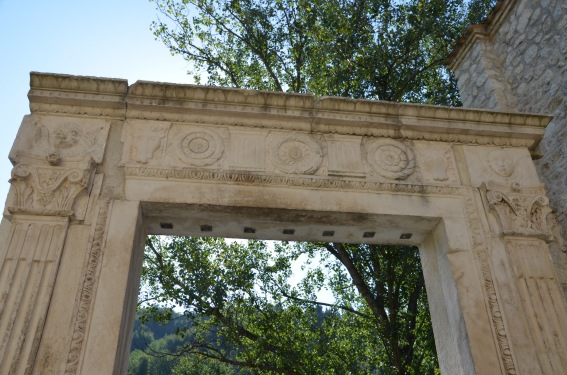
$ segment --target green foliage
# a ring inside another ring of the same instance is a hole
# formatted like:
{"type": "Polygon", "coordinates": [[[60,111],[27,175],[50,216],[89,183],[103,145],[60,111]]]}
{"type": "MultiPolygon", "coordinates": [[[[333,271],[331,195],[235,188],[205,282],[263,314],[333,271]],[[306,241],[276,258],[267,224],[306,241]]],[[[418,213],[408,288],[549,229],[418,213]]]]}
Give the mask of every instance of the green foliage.
{"type": "Polygon", "coordinates": [[[496,0],[279,0],[271,1],[249,0],[154,0],[162,18],[152,24],[153,33],[175,54],[181,55],[193,65],[191,72],[199,83],[202,75],[207,75],[207,84],[266,90],[298,92],[310,92],[320,96],[324,95],[450,105],[460,105],[454,78],[444,64],[444,60],[469,22],[482,20],[496,0]]]}
{"type": "Polygon", "coordinates": [[[141,299],[155,304],[144,309],[141,318],[147,321],[150,317],[159,321],[178,320],[173,310],[174,305],[184,309],[183,318],[186,322],[176,333],[185,342],[175,350],[176,354],[190,354],[245,368],[259,374],[374,374],[382,371],[389,374],[435,374],[437,370],[435,352],[418,252],[415,248],[385,247],[372,245],[314,244],[295,245],[276,243],[273,250],[267,249],[265,241],[251,241],[245,244],[212,238],[188,238],[176,237],[164,239],[149,237],[143,271],[141,299]],[[309,267],[305,276],[297,285],[291,284],[292,266],[300,259],[309,267]],[[325,303],[316,301],[318,292],[325,287],[333,291],[335,302],[325,303]]]}
{"type": "Polygon", "coordinates": [[[179,365],[175,367],[172,373],[174,375],[231,375],[235,374],[235,370],[231,367],[225,364],[207,358],[203,359],[196,356],[185,356],[181,358],[179,365]]]}

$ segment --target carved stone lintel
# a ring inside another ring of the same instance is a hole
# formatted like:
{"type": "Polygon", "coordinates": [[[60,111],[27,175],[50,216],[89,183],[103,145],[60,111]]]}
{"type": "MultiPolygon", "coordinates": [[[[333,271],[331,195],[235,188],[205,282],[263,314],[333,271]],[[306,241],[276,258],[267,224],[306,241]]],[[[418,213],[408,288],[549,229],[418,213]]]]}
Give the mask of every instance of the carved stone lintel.
{"type": "Polygon", "coordinates": [[[17,164],[12,171],[12,177],[10,181],[13,186],[15,191],[13,205],[7,209],[13,213],[33,214],[51,216],[61,216],[68,217],[73,215],[72,207],[75,199],[80,192],[87,187],[91,176],[91,170],[73,169],[51,166],[52,167],[35,166],[27,164],[17,164]]]}
{"type": "Polygon", "coordinates": [[[485,184],[486,196],[490,208],[495,214],[499,221],[503,236],[520,236],[540,238],[548,242],[552,241],[553,238],[547,224],[547,216],[551,211],[548,205],[549,201],[543,190],[524,189],[522,192],[518,189],[513,190],[509,188],[499,187],[487,187],[485,184]]]}

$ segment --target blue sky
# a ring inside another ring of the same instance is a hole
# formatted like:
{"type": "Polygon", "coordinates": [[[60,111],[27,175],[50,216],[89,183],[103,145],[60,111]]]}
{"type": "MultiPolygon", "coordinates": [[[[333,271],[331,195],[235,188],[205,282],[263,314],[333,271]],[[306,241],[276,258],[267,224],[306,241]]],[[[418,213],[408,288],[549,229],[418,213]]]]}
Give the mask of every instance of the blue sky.
{"type": "Polygon", "coordinates": [[[29,113],[27,94],[29,87],[29,72],[34,71],[128,79],[130,84],[138,80],[184,83],[192,83],[191,77],[186,74],[188,64],[179,56],[172,56],[164,45],[155,39],[149,28],[152,21],[157,18],[154,4],[146,0],[51,0],[0,0],[0,135],[0,201],[4,202],[8,191],[11,166],[8,155],[23,116],[29,113]]]}

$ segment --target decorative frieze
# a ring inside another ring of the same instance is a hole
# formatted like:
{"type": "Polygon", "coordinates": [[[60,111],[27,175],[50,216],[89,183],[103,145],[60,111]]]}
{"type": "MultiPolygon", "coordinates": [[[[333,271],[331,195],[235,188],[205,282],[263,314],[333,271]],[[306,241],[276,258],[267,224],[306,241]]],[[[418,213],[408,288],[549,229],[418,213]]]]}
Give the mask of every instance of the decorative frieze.
{"type": "Polygon", "coordinates": [[[310,176],[262,174],[249,174],[234,172],[222,172],[202,170],[188,170],[136,167],[125,167],[125,174],[127,178],[181,180],[207,181],[211,182],[244,184],[300,187],[322,189],[330,189],[340,191],[381,191],[422,194],[433,194],[456,195],[468,190],[462,187],[454,186],[423,185],[393,182],[385,182],[369,181],[358,179],[339,179],[316,176],[310,176]]]}

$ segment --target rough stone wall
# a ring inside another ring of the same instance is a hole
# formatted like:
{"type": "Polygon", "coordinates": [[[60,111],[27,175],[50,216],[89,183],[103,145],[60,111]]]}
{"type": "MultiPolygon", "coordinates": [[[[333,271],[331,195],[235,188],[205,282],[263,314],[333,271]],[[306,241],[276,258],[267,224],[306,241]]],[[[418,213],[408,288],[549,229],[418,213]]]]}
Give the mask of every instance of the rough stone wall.
{"type": "MultiPolygon", "coordinates": [[[[541,157],[535,161],[540,177],[546,186],[552,207],[560,226],[557,230],[563,239],[567,238],[567,33],[567,2],[563,0],[505,0],[500,2],[485,24],[470,29],[451,56],[453,69],[458,79],[460,93],[465,107],[524,112],[553,115],[554,119],[548,126],[543,140],[540,145],[541,157]]],[[[565,243],[560,237],[551,248],[557,272],[567,297],[567,257],[565,243]]]]}

